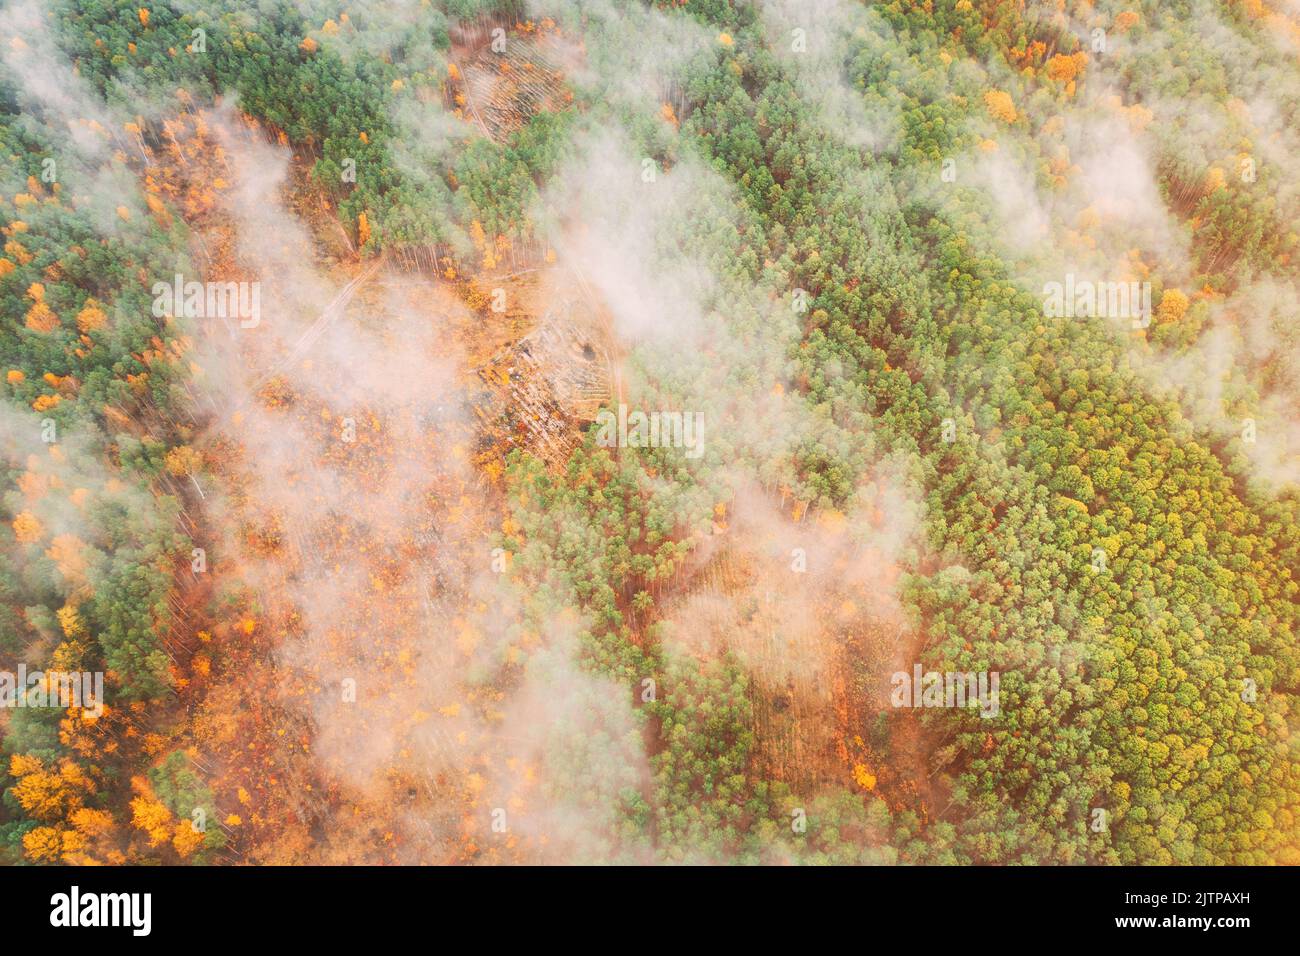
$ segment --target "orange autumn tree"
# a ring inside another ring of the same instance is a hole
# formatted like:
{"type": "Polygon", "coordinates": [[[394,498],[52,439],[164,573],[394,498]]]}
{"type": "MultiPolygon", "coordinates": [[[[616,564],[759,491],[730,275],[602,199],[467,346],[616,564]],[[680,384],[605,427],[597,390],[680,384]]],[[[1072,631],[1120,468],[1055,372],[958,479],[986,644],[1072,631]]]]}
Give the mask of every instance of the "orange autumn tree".
{"type": "Polygon", "coordinates": [[[89,333],[104,328],[107,324],[108,319],[99,302],[93,297],[88,297],[85,302],[82,309],[76,316],[76,323],[81,333],[89,333]]]}
{"type": "Polygon", "coordinates": [[[33,303],[26,314],[25,323],[32,330],[43,333],[48,333],[59,327],[59,320],[57,316],[44,301],[45,287],[40,283],[32,283],[27,292],[27,296],[33,303]]]}
{"type": "Polygon", "coordinates": [[[1081,51],[1071,55],[1059,54],[1052,57],[1047,64],[1047,71],[1050,78],[1061,83],[1071,83],[1082,73],[1089,59],[1086,53],[1081,51]]]}

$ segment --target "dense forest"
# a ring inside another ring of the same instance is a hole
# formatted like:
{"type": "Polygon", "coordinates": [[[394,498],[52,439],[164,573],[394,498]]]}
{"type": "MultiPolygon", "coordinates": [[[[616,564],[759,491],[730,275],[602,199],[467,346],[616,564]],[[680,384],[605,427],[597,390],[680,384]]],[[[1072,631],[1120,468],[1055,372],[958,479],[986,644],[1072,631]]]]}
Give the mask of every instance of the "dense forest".
{"type": "Polygon", "coordinates": [[[40,706],[41,683],[0,711],[0,861],[7,863],[311,863],[1300,864],[1300,379],[1298,299],[1300,12],[1272,0],[816,1],[231,0],[218,6],[114,0],[9,0],[0,14],[0,294],[5,403],[0,415],[0,672],[101,673],[103,701],[40,706]],[[996,706],[899,706],[890,682],[917,673],[997,676],[996,706]],[[262,314],[227,322],[158,296],[176,280],[259,284],[262,314]],[[609,439],[601,423],[629,407],[702,422],[699,446],[609,439]],[[1096,302],[1129,285],[1146,289],[1150,310],[1108,315],[1096,302]],[[1111,287],[1065,311],[1047,306],[1052,285],[1111,287]]]}

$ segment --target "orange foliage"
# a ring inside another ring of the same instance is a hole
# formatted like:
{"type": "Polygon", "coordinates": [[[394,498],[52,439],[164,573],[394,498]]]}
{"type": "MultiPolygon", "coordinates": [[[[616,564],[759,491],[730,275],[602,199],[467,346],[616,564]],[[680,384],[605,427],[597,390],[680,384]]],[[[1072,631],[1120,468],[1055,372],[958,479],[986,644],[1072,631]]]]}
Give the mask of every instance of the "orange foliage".
{"type": "Polygon", "coordinates": [[[56,314],[42,301],[37,300],[27,313],[25,323],[28,328],[41,333],[48,333],[59,327],[59,320],[56,314]]]}
{"type": "Polygon", "coordinates": [[[19,543],[28,544],[36,542],[43,536],[44,530],[42,525],[36,517],[28,512],[21,512],[15,518],[12,525],[16,539],[19,543]]]}
{"type": "Polygon", "coordinates": [[[107,322],[107,316],[100,307],[100,303],[92,297],[87,299],[82,309],[76,316],[76,322],[80,332],[87,333],[106,327],[107,322]]]}
{"type": "Polygon", "coordinates": [[[1047,64],[1047,71],[1050,78],[1058,82],[1069,83],[1075,80],[1083,71],[1088,61],[1087,53],[1078,52],[1072,55],[1059,54],[1051,58],[1047,64]]]}

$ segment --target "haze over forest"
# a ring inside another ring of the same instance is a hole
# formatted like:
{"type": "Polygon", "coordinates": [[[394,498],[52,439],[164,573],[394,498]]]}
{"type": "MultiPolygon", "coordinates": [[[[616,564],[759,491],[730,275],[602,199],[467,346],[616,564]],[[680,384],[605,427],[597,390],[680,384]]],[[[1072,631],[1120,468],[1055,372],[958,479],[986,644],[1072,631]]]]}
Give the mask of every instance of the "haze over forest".
{"type": "Polygon", "coordinates": [[[1300,2],[1292,0],[228,0],[3,0],[0,30],[0,864],[1300,864],[1300,170],[1300,2]]]}

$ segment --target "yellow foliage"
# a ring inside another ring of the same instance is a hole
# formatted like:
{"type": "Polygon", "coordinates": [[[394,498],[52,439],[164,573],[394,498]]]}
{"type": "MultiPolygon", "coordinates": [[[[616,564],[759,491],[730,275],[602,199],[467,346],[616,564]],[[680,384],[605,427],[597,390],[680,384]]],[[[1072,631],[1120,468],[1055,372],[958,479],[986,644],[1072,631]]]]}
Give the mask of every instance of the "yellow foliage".
{"type": "Polygon", "coordinates": [[[187,858],[204,843],[205,834],[196,830],[192,823],[187,820],[178,823],[175,828],[172,839],[173,846],[180,857],[187,858]]]}
{"type": "Polygon", "coordinates": [[[73,672],[79,670],[87,652],[86,645],[77,640],[62,641],[55,649],[51,657],[51,669],[60,672],[73,672]]]}
{"type": "Polygon", "coordinates": [[[1009,124],[1014,122],[1018,116],[1016,108],[1010,94],[1000,90],[993,90],[985,93],[984,101],[991,116],[1009,124]]]}
{"type": "Polygon", "coordinates": [[[69,819],[75,829],[84,834],[91,837],[105,835],[113,829],[113,817],[108,811],[88,808],[82,808],[72,813],[69,819]]]}
{"type": "Polygon", "coordinates": [[[1164,292],[1157,310],[1157,321],[1161,324],[1175,322],[1182,318],[1188,308],[1189,300],[1185,294],[1176,289],[1169,289],[1164,292]]]}
{"type": "Polygon", "coordinates": [[[138,8],[137,15],[142,26],[147,26],[149,22],[150,12],[147,8],[138,8]]]}
{"type": "Polygon", "coordinates": [[[68,603],[58,610],[56,615],[65,636],[75,639],[85,633],[84,623],[80,618],[77,608],[68,603]]]}
{"type": "Polygon", "coordinates": [[[180,445],[168,451],[164,460],[165,467],[170,474],[178,477],[193,474],[200,469],[202,461],[201,456],[188,445],[180,445]]]}
{"type": "Polygon", "coordinates": [[[25,265],[31,261],[34,256],[23,245],[15,240],[11,240],[5,243],[4,250],[7,255],[11,256],[16,260],[19,265],[25,265]]]}
{"type": "Polygon", "coordinates": [[[37,756],[26,754],[13,754],[11,758],[9,772],[12,777],[19,778],[43,770],[43,761],[37,756]]]}
{"type": "Polygon", "coordinates": [[[853,777],[856,783],[864,789],[870,791],[874,790],[877,779],[871,772],[867,765],[859,763],[854,766],[853,773],[853,777]]]}
{"type": "Polygon", "coordinates": [[[169,840],[172,817],[171,811],[162,803],[149,793],[132,799],[130,804],[133,812],[133,826],[149,835],[149,846],[156,847],[169,840]]]}
{"type": "Polygon", "coordinates": [[[56,821],[64,819],[72,812],[82,807],[85,796],[93,791],[93,783],[81,768],[70,760],[64,759],[57,770],[37,769],[22,775],[12,789],[14,796],[29,816],[42,821],[56,821]]]}
{"type": "Polygon", "coordinates": [[[24,835],[22,840],[25,856],[34,862],[43,863],[58,863],[61,857],[63,846],[62,838],[59,831],[52,827],[45,826],[35,828],[24,835]]]}

